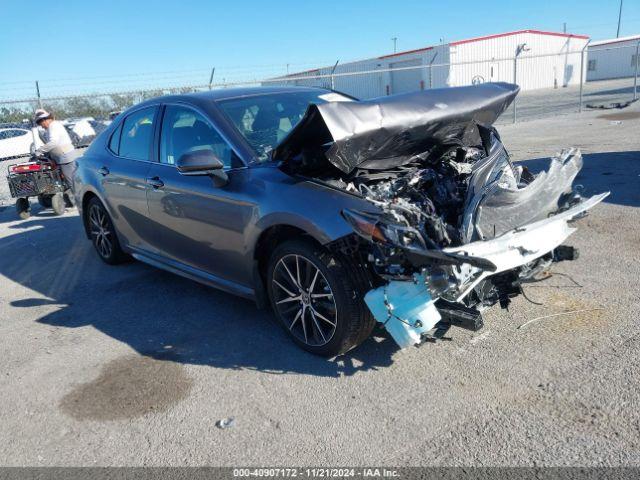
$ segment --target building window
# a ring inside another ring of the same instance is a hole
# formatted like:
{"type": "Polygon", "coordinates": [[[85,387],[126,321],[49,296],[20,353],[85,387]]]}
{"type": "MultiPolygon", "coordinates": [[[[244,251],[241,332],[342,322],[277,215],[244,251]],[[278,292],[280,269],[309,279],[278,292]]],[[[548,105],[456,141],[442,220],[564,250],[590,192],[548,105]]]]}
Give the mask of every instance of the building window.
{"type": "Polygon", "coordinates": [[[596,60],[594,59],[590,59],[592,60],[588,60],[588,71],[595,71],[596,69],[596,60]]]}
{"type": "Polygon", "coordinates": [[[631,66],[634,67],[636,66],[637,56],[637,54],[633,54],[631,58],[631,66]]]}

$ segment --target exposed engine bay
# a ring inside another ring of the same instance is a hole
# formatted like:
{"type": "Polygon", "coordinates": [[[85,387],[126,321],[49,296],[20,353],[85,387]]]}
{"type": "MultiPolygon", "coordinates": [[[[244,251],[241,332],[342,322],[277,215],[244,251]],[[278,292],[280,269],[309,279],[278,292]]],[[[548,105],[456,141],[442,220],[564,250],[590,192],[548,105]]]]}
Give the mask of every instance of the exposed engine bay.
{"type": "Polygon", "coordinates": [[[365,301],[375,318],[382,323],[401,347],[439,338],[453,325],[477,331],[483,324],[481,310],[498,302],[505,309],[512,298],[522,292],[520,285],[535,278],[555,261],[576,259],[578,251],[562,244],[574,230],[568,224],[606,197],[606,193],[585,200],[573,183],[583,163],[579,150],[565,150],[550,160],[549,168],[535,176],[524,166],[514,165],[492,124],[517,96],[518,86],[505,84],[485,85],[424,92],[363,102],[333,103],[310,107],[305,117],[275,152],[286,160],[285,169],[366,199],[372,208],[365,211],[343,210],[342,215],[355,232],[329,246],[353,257],[370,275],[372,289],[365,294],[365,301]]]}
{"type": "MultiPolygon", "coordinates": [[[[379,171],[367,169],[357,169],[355,174],[345,178],[325,178],[325,182],[348,191],[356,192],[386,213],[390,222],[409,227],[415,230],[413,238],[409,234],[404,242],[415,242],[424,248],[434,249],[460,245],[468,240],[462,228],[465,209],[471,202],[467,199],[473,173],[478,169],[479,161],[488,159],[483,147],[462,147],[452,146],[445,149],[439,148],[414,156],[407,163],[388,170],[379,171]]],[[[503,148],[499,153],[503,162],[499,166],[502,182],[514,187],[523,187],[533,178],[529,172],[522,167],[516,168],[510,163],[503,148]]]]}

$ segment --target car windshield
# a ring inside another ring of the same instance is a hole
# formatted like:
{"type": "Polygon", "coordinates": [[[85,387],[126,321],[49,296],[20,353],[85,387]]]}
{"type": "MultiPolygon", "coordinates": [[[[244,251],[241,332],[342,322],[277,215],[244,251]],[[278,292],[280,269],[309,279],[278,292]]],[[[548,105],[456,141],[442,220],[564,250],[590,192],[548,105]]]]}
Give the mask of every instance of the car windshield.
{"type": "Polygon", "coordinates": [[[257,158],[261,161],[271,160],[271,151],[278,145],[303,117],[309,104],[320,104],[332,101],[352,101],[352,99],[334,92],[302,91],[300,92],[286,92],[251,96],[220,101],[219,105],[256,153],[257,158]]]}

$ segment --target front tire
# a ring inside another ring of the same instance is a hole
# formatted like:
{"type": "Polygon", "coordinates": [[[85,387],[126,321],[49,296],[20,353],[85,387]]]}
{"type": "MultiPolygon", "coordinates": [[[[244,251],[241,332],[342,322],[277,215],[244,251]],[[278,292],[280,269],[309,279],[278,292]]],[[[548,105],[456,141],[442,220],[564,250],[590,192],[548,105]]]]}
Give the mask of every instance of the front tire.
{"type": "Polygon", "coordinates": [[[350,265],[347,260],[324,250],[310,241],[292,240],[283,243],[276,248],[271,256],[267,272],[267,286],[272,307],[276,316],[285,330],[299,346],[311,353],[327,357],[332,357],[349,351],[367,338],[373,329],[375,322],[363,301],[364,289],[360,277],[353,269],[358,267],[350,265]]]}
{"type": "Polygon", "coordinates": [[[128,260],[128,256],[123,251],[120,246],[114,226],[108,213],[99,199],[94,197],[88,203],[85,215],[88,228],[93,245],[100,258],[107,264],[114,265],[122,263],[128,260]]]}

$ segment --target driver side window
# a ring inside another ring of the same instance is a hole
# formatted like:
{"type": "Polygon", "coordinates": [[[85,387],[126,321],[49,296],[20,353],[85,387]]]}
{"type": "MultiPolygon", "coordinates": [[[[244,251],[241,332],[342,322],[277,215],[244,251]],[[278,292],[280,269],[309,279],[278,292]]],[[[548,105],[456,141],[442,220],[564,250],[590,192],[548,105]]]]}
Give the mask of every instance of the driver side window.
{"type": "Polygon", "coordinates": [[[215,129],[211,126],[210,122],[197,112],[187,107],[170,105],[166,107],[162,123],[161,135],[160,162],[164,164],[175,165],[178,159],[184,154],[204,150],[211,151],[224,163],[225,167],[231,167],[232,157],[232,150],[226,142],[215,129]]]}

